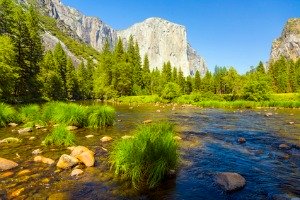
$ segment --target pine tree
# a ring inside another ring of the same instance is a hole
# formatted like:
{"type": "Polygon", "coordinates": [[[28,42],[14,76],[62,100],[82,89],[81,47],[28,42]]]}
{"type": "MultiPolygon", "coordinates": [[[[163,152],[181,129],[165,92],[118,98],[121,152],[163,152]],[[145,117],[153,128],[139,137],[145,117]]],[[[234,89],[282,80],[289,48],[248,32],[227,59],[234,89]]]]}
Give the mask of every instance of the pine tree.
{"type": "Polygon", "coordinates": [[[201,88],[201,81],[200,72],[197,70],[195,74],[194,83],[194,91],[195,91],[199,92],[201,88]]]}
{"type": "Polygon", "coordinates": [[[63,80],[63,89],[65,92],[65,98],[67,97],[66,80],[66,72],[67,60],[67,56],[60,43],[57,43],[57,44],[54,49],[53,55],[55,63],[56,68],[58,69],[62,80],[63,80]]]}
{"type": "Polygon", "coordinates": [[[150,90],[151,79],[149,61],[148,56],[149,55],[145,54],[144,59],[142,73],[143,89],[145,90],[146,94],[150,93],[151,88],[150,90]]]}
{"type": "Polygon", "coordinates": [[[203,89],[200,89],[204,92],[214,92],[213,79],[213,77],[210,71],[207,71],[205,75],[202,80],[201,88],[203,89]]]}
{"type": "Polygon", "coordinates": [[[86,90],[87,98],[90,99],[93,97],[93,75],[95,70],[93,61],[89,59],[88,58],[86,69],[86,84],[85,82],[86,86],[86,90]]]}
{"type": "Polygon", "coordinates": [[[172,81],[172,82],[176,82],[177,81],[178,71],[177,73],[177,69],[178,68],[174,67],[172,73],[172,79],[171,77],[172,81]]]}
{"type": "Polygon", "coordinates": [[[79,87],[76,74],[75,68],[73,64],[71,59],[69,58],[67,59],[66,72],[66,83],[67,95],[68,99],[73,100],[79,99],[80,96],[79,91],[79,87]]]}
{"type": "Polygon", "coordinates": [[[295,64],[291,59],[289,62],[289,63],[288,80],[289,78],[288,83],[289,81],[289,92],[296,92],[297,90],[297,83],[295,69],[295,64]]]}
{"type": "Polygon", "coordinates": [[[262,62],[263,61],[260,61],[256,69],[256,71],[262,74],[265,74],[265,70],[264,65],[262,62]]]}
{"type": "Polygon", "coordinates": [[[184,94],[189,94],[193,91],[193,87],[192,78],[191,76],[188,76],[186,79],[184,92],[186,93],[184,94]]]}
{"type": "Polygon", "coordinates": [[[16,6],[12,0],[0,0],[0,34],[7,34],[11,36],[15,27],[15,21],[14,17],[15,13],[15,8],[16,6]]]}
{"type": "Polygon", "coordinates": [[[183,75],[183,73],[180,67],[179,70],[177,78],[177,83],[181,88],[181,90],[184,94],[185,86],[185,79],[183,75]]]}
{"type": "Polygon", "coordinates": [[[87,87],[86,83],[87,77],[87,71],[83,61],[82,61],[78,68],[77,73],[77,77],[79,88],[79,95],[80,99],[87,99],[87,87]]]}

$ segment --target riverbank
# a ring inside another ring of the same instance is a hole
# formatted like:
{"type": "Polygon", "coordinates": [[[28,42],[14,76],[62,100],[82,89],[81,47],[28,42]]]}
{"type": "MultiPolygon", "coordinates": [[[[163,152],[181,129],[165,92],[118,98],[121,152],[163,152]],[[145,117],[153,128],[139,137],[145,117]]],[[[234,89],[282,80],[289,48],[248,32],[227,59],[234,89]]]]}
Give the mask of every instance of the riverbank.
{"type": "MultiPolygon", "coordinates": [[[[167,103],[188,104],[200,107],[207,108],[230,108],[243,109],[247,108],[249,109],[254,108],[258,108],[262,107],[267,108],[275,107],[282,108],[300,108],[300,101],[299,94],[295,93],[289,93],[285,94],[274,94],[270,95],[270,101],[252,101],[242,100],[238,98],[235,100],[228,100],[231,99],[235,99],[229,95],[202,94],[197,94],[183,95],[172,100],[168,100],[164,99],[157,95],[133,96],[123,96],[118,98],[114,100],[114,102],[125,103],[129,104],[134,103],[140,103],[138,104],[147,103],[167,103]]],[[[111,100],[108,102],[112,102],[111,100]]]]}

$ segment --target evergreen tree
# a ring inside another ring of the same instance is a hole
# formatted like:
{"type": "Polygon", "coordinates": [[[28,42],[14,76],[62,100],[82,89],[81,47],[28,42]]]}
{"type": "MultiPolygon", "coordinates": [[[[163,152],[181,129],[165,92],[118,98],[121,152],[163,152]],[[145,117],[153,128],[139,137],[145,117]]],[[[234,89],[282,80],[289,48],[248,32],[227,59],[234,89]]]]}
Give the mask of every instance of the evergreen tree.
{"type": "Polygon", "coordinates": [[[183,73],[180,67],[179,70],[177,78],[177,83],[181,88],[181,90],[184,94],[185,86],[185,79],[183,75],[183,73]]]}
{"type": "Polygon", "coordinates": [[[151,94],[160,94],[162,87],[161,89],[160,83],[161,79],[161,75],[160,71],[156,68],[157,69],[153,69],[151,73],[151,82],[150,86],[151,94]]]}
{"type": "Polygon", "coordinates": [[[184,93],[186,94],[190,94],[193,90],[193,82],[192,84],[193,80],[192,82],[192,77],[190,76],[189,75],[186,79],[184,93]]]}
{"type": "Polygon", "coordinates": [[[56,68],[57,70],[58,68],[62,81],[63,79],[63,89],[65,92],[65,98],[67,97],[66,80],[66,72],[67,60],[67,56],[60,43],[57,43],[57,44],[54,49],[53,55],[56,68]]]}
{"type": "Polygon", "coordinates": [[[86,69],[86,78],[87,78],[85,83],[86,85],[86,90],[87,98],[90,99],[93,97],[93,75],[95,70],[93,61],[89,59],[88,58],[86,69]]]}
{"type": "Polygon", "coordinates": [[[202,89],[200,89],[204,92],[214,92],[214,88],[213,83],[214,82],[213,77],[211,73],[212,72],[207,71],[205,75],[202,80],[202,89]]]}
{"type": "Polygon", "coordinates": [[[79,87],[76,74],[75,68],[73,64],[71,59],[69,58],[67,59],[66,72],[66,83],[67,95],[68,99],[73,100],[79,99],[80,95],[79,91],[79,87]]]}
{"type": "Polygon", "coordinates": [[[12,35],[15,27],[15,18],[14,20],[15,12],[14,13],[15,9],[16,6],[12,0],[0,0],[0,34],[5,34],[12,35]]]}
{"type": "Polygon", "coordinates": [[[146,94],[149,94],[151,89],[150,88],[151,80],[150,69],[148,56],[149,55],[145,54],[144,58],[142,74],[143,88],[145,90],[146,94]]]}
{"type": "Polygon", "coordinates": [[[177,80],[177,76],[178,74],[177,69],[178,68],[174,67],[172,73],[172,82],[176,82],[177,80]]]}
{"type": "Polygon", "coordinates": [[[262,74],[265,74],[265,70],[264,65],[262,62],[263,61],[260,61],[256,69],[256,71],[262,74]]]}
{"type": "Polygon", "coordinates": [[[86,83],[87,77],[87,71],[83,61],[82,61],[78,68],[77,73],[77,77],[79,88],[79,95],[80,99],[87,99],[88,94],[87,93],[87,87],[86,83]]]}
{"type": "Polygon", "coordinates": [[[199,92],[201,88],[201,81],[200,72],[197,70],[195,74],[194,83],[194,91],[195,91],[199,92]]]}

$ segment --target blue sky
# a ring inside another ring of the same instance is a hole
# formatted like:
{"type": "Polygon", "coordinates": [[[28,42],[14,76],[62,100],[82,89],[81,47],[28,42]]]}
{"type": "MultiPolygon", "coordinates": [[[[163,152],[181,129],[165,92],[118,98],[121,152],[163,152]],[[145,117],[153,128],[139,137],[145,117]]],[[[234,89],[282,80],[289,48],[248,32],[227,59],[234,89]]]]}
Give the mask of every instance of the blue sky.
{"type": "Polygon", "coordinates": [[[141,0],[62,0],[63,3],[79,10],[86,15],[99,17],[103,21],[115,29],[124,29],[132,25],[137,22],[140,22],[150,17],[160,17],[185,26],[187,30],[188,39],[192,46],[205,59],[210,70],[213,70],[216,65],[221,66],[234,66],[241,73],[245,73],[252,66],[256,66],[260,60],[267,61],[269,57],[272,41],[280,35],[284,25],[288,18],[296,17],[300,17],[300,0],[199,0],[151,0],[147,1],[141,0]]]}

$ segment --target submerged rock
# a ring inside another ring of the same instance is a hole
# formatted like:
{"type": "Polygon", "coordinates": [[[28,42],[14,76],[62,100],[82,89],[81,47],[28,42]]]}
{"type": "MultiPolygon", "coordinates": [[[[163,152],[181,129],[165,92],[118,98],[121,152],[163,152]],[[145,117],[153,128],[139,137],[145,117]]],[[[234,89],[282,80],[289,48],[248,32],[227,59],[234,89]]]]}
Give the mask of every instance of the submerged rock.
{"type": "Polygon", "coordinates": [[[269,112],[270,113],[266,113],[265,116],[268,117],[272,116],[273,114],[269,112]]]}
{"type": "Polygon", "coordinates": [[[18,131],[19,134],[25,134],[29,132],[32,132],[34,130],[30,127],[26,128],[20,129],[18,131]]]}
{"type": "Polygon", "coordinates": [[[9,170],[18,166],[19,165],[15,162],[10,160],[8,160],[4,158],[0,158],[0,170],[5,171],[5,170],[9,170]]]}
{"type": "Polygon", "coordinates": [[[283,149],[287,150],[291,148],[288,144],[280,144],[279,147],[279,149],[283,149]]]}
{"type": "Polygon", "coordinates": [[[28,139],[31,141],[37,139],[33,136],[28,139]]]}
{"type": "Polygon", "coordinates": [[[15,198],[19,196],[20,196],[20,194],[26,189],[22,188],[19,188],[21,189],[18,189],[12,192],[10,196],[11,198],[15,198]]]}
{"type": "Polygon", "coordinates": [[[31,173],[31,171],[27,169],[23,170],[17,173],[17,176],[20,176],[31,173]]]}
{"type": "Polygon", "coordinates": [[[71,131],[76,130],[79,128],[75,126],[67,126],[67,130],[71,131]]]}
{"type": "Polygon", "coordinates": [[[71,176],[77,176],[83,173],[83,170],[79,169],[75,169],[71,172],[71,176]]]}
{"type": "Polygon", "coordinates": [[[112,138],[108,136],[105,136],[100,139],[102,142],[107,142],[112,140],[112,138]]]}
{"type": "MultiPolygon", "coordinates": [[[[14,173],[11,171],[6,171],[8,172],[4,172],[3,174],[0,174],[0,179],[6,178],[12,176],[14,173]]],[[[0,197],[0,199],[1,199],[1,198],[0,197]]]]}
{"type": "Polygon", "coordinates": [[[240,175],[241,174],[229,172],[223,172],[225,173],[220,173],[216,175],[216,181],[222,188],[224,190],[228,192],[235,191],[241,189],[245,186],[246,182],[245,178],[240,175]]]}
{"type": "Polygon", "coordinates": [[[152,123],[152,120],[148,119],[148,120],[143,121],[143,124],[147,124],[152,123]]]}
{"type": "Polygon", "coordinates": [[[87,135],[84,137],[89,138],[91,138],[95,136],[93,135],[87,135]]]}
{"type": "Polygon", "coordinates": [[[129,135],[125,135],[120,138],[125,139],[130,139],[134,137],[129,135]]]}
{"type": "Polygon", "coordinates": [[[33,151],[32,154],[37,155],[37,154],[41,154],[43,152],[39,149],[37,149],[33,151]]]}
{"type": "Polygon", "coordinates": [[[0,189],[0,200],[6,200],[7,198],[7,194],[6,190],[0,189]]]}
{"type": "Polygon", "coordinates": [[[95,160],[94,156],[94,152],[93,152],[87,148],[83,146],[77,146],[72,150],[71,155],[72,156],[76,158],[81,162],[85,164],[85,166],[89,167],[94,166],[95,160]]]}
{"type": "Polygon", "coordinates": [[[0,140],[0,143],[17,143],[21,141],[20,139],[12,137],[8,137],[10,138],[6,138],[2,140],[0,140]]]}
{"type": "Polygon", "coordinates": [[[8,126],[13,127],[15,127],[19,125],[15,123],[14,123],[9,123],[8,126]]]}
{"type": "Polygon", "coordinates": [[[58,169],[59,168],[66,169],[71,167],[77,164],[78,164],[79,160],[78,159],[74,157],[69,155],[63,154],[60,158],[57,164],[58,169]]]}
{"type": "Polygon", "coordinates": [[[176,140],[182,140],[182,138],[178,136],[177,136],[172,137],[176,140]]]}
{"type": "Polygon", "coordinates": [[[55,161],[49,158],[48,158],[41,156],[36,156],[35,158],[34,156],[34,161],[37,162],[41,162],[47,164],[52,165],[55,161]]]}
{"type": "Polygon", "coordinates": [[[246,142],[246,139],[244,137],[240,137],[239,139],[238,137],[238,143],[240,143],[241,144],[246,142]]]}

